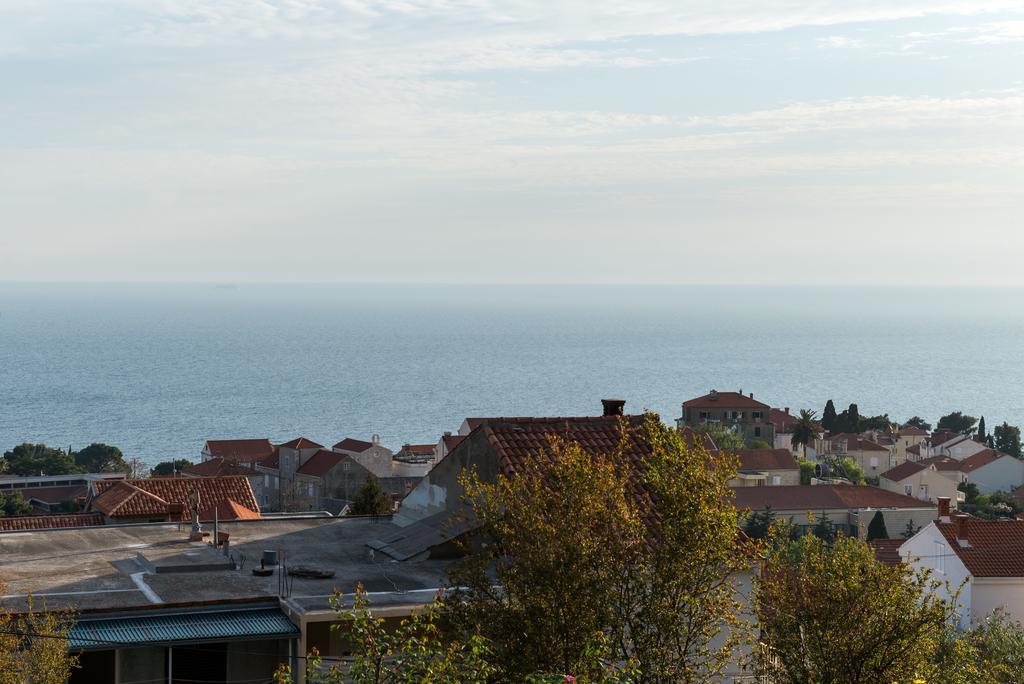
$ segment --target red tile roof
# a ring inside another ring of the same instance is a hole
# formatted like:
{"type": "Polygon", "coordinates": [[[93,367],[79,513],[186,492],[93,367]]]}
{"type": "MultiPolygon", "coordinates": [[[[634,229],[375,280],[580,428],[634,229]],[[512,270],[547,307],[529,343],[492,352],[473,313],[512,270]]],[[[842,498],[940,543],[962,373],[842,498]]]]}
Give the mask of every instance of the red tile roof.
{"type": "Polygon", "coordinates": [[[936,522],[935,525],[948,542],[950,548],[961,560],[974,577],[1024,577],[1024,521],[1014,520],[987,521],[969,516],[966,519],[966,545],[961,545],[957,538],[955,522],[936,522]]]}
{"type": "Polygon", "coordinates": [[[960,468],[961,472],[970,472],[987,465],[1001,458],[1011,458],[1013,457],[999,452],[993,449],[984,449],[962,460],[960,468]]]}
{"type": "Polygon", "coordinates": [[[257,471],[236,461],[232,461],[224,458],[213,458],[198,464],[193,465],[183,468],[181,472],[188,475],[202,477],[237,475],[249,476],[258,474],[257,471]]]}
{"type": "Polygon", "coordinates": [[[712,393],[683,402],[683,408],[751,408],[770,409],[769,405],[755,400],[751,397],[737,392],[716,392],[713,389],[712,393]]]}
{"type": "Polygon", "coordinates": [[[715,452],[718,448],[713,439],[709,434],[695,430],[687,425],[679,429],[679,431],[685,442],[691,446],[698,445],[715,452]]]}
{"type": "Polygon", "coordinates": [[[907,541],[904,539],[878,539],[867,542],[868,546],[874,551],[876,559],[887,565],[894,566],[899,565],[903,562],[899,552],[900,547],[907,541]]]}
{"type": "Polygon", "coordinates": [[[419,455],[432,455],[436,444],[407,444],[402,446],[402,451],[410,454],[419,455]]]}
{"type": "Polygon", "coordinates": [[[457,446],[464,438],[464,436],[456,435],[444,435],[442,438],[443,442],[446,452],[449,452],[457,446]]]}
{"type": "Polygon", "coordinates": [[[840,433],[829,437],[829,441],[833,444],[844,439],[847,443],[846,451],[879,451],[888,452],[888,449],[857,434],[849,433],[840,433]]]}
{"type": "Polygon", "coordinates": [[[790,450],[783,448],[777,449],[764,448],[760,449],[743,449],[735,451],[740,460],[739,471],[757,470],[800,470],[798,465],[790,450]]]}
{"type": "Polygon", "coordinates": [[[921,436],[923,437],[928,435],[927,432],[915,426],[904,426],[896,433],[900,436],[921,436]]]}
{"type": "Polygon", "coordinates": [[[922,453],[922,445],[923,444],[919,443],[908,447],[906,450],[908,454],[921,455],[922,453]]]}
{"type": "Polygon", "coordinates": [[[825,509],[896,508],[934,508],[934,505],[911,497],[870,486],[844,485],[826,485],[804,486],[791,486],[741,487],[735,489],[735,504],[738,509],[763,510],[769,507],[777,511],[813,511],[825,509]]]}
{"type": "Polygon", "coordinates": [[[361,453],[369,449],[373,446],[373,442],[368,442],[352,438],[345,438],[333,446],[333,449],[357,453],[361,453]]]}
{"type": "Polygon", "coordinates": [[[280,453],[278,447],[275,447],[271,455],[265,458],[259,465],[265,468],[272,469],[279,469],[280,453]]]}
{"type": "Polygon", "coordinates": [[[929,465],[918,462],[907,461],[882,473],[879,477],[883,477],[893,482],[899,482],[927,468],[929,465]]]}
{"type": "Polygon", "coordinates": [[[197,478],[156,478],[114,481],[97,481],[94,485],[97,492],[90,505],[91,509],[112,517],[163,516],[167,514],[169,504],[181,504],[187,509],[188,493],[194,487],[198,488],[202,508],[211,508],[229,499],[252,511],[259,512],[259,507],[247,478],[240,476],[222,476],[197,478]]]}
{"type": "Polygon", "coordinates": [[[28,488],[13,490],[5,490],[5,493],[12,493],[16,492],[21,493],[25,500],[35,499],[48,504],[57,504],[69,499],[76,499],[84,497],[88,495],[88,489],[86,485],[70,485],[72,486],[38,487],[28,488]]]}
{"type": "Polygon", "coordinates": [[[85,514],[8,517],[0,517],[0,532],[9,532],[27,530],[36,530],[69,528],[104,525],[102,516],[92,513],[85,514]]]}
{"type": "Polygon", "coordinates": [[[934,465],[938,471],[958,471],[961,467],[961,462],[951,457],[939,455],[921,460],[919,463],[926,465],[934,465]]]}
{"type": "Polygon", "coordinates": [[[298,474],[306,475],[316,477],[321,477],[325,475],[341,462],[348,458],[346,454],[328,450],[321,449],[314,454],[310,459],[297,470],[298,474]]]}
{"type": "Polygon", "coordinates": [[[263,518],[259,512],[250,509],[240,504],[233,499],[221,500],[216,506],[208,507],[200,512],[200,520],[205,521],[215,520],[222,521],[247,520],[258,520],[263,518]]]}
{"type": "Polygon", "coordinates": [[[945,443],[951,440],[962,436],[961,433],[955,431],[943,429],[944,430],[937,430],[931,434],[930,441],[931,446],[937,446],[945,443]]]}
{"type": "Polygon", "coordinates": [[[312,448],[320,449],[324,448],[323,446],[303,437],[299,437],[286,443],[279,445],[279,448],[286,448],[299,450],[306,449],[314,449],[312,448]]]}
{"type": "Polygon", "coordinates": [[[795,424],[799,422],[798,417],[781,409],[775,408],[771,408],[769,414],[769,421],[774,427],[777,433],[789,433],[795,424]]]}
{"type": "Polygon", "coordinates": [[[206,449],[213,457],[220,457],[235,461],[252,462],[260,461],[269,456],[274,448],[268,438],[255,439],[207,440],[206,449]]]}

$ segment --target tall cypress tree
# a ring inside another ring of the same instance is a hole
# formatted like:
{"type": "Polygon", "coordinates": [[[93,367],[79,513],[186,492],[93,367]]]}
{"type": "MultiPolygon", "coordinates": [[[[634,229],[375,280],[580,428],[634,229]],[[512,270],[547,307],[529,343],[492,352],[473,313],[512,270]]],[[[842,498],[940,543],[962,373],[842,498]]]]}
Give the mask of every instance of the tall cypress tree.
{"type": "Polygon", "coordinates": [[[848,409],[849,432],[860,433],[860,419],[858,407],[856,403],[851,403],[848,409]]]}
{"type": "Polygon", "coordinates": [[[978,425],[976,441],[982,442],[986,442],[987,437],[985,420],[984,416],[981,416],[978,425]]]}
{"type": "Polygon", "coordinates": [[[833,401],[829,399],[826,404],[822,415],[821,424],[826,431],[831,432],[837,415],[833,401]]]}

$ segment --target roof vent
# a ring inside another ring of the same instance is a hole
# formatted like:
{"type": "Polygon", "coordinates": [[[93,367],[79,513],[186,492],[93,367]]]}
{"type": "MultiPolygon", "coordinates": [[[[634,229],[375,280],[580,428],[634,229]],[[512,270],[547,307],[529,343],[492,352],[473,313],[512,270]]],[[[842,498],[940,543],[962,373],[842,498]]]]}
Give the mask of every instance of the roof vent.
{"type": "Polygon", "coordinates": [[[602,399],[603,411],[603,416],[607,417],[610,416],[622,416],[624,411],[625,400],[615,399],[602,399]]]}
{"type": "Polygon", "coordinates": [[[709,399],[712,400],[717,400],[718,396],[718,394],[717,390],[713,389],[712,389],[709,394],[709,399]]]}

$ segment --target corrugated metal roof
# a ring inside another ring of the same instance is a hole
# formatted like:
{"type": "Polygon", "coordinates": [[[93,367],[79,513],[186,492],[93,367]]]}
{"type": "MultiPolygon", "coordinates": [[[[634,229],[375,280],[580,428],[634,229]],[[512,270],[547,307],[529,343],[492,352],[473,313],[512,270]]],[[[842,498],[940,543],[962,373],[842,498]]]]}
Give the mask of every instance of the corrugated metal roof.
{"type": "Polygon", "coordinates": [[[254,608],[171,614],[154,614],[98,619],[80,619],[71,630],[69,636],[69,647],[73,649],[107,649],[122,645],[181,643],[249,638],[290,638],[299,636],[299,631],[277,606],[254,608]]]}

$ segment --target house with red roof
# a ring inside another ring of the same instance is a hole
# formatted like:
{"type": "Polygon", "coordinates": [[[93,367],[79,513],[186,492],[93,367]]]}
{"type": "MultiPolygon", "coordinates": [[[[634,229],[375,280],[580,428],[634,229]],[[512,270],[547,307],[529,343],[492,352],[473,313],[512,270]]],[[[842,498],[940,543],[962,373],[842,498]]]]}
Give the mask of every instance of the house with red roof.
{"type": "Polygon", "coordinates": [[[985,448],[963,459],[957,459],[950,456],[941,455],[923,459],[919,464],[934,465],[939,473],[953,480],[957,485],[968,482],[973,483],[982,494],[1000,491],[1009,492],[1024,483],[1024,461],[990,448],[985,448]]]}
{"type": "Polygon", "coordinates": [[[722,392],[712,389],[708,394],[682,402],[682,414],[677,420],[677,426],[696,428],[709,423],[722,425],[740,432],[746,441],[762,440],[774,445],[775,437],[775,428],[770,420],[771,406],[755,399],[753,394],[746,395],[741,392],[722,392]]]}
{"type": "MultiPolygon", "coordinates": [[[[937,503],[940,498],[945,498],[955,502],[962,502],[966,496],[957,489],[960,480],[955,477],[950,477],[945,470],[940,471],[938,466],[943,464],[928,462],[904,461],[904,462],[882,473],[879,477],[879,486],[888,491],[904,494],[925,501],[937,503]]],[[[960,462],[948,459],[958,468],[960,462]]]]}
{"type": "Polygon", "coordinates": [[[260,509],[247,478],[243,476],[216,476],[195,478],[154,478],[95,482],[87,508],[88,512],[101,514],[107,523],[179,521],[189,519],[189,495],[193,488],[200,494],[200,520],[213,520],[216,514],[226,515],[222,520],[260,519],[260,509]]]}
{"type": "Polygon", "coordinates": [[[734,487],[787,486],[800,485],[800,469],[790,449],[784,448],[779,449],[762,448],[758,449],[743,449],[735,451],[739,461],[737,477],[728,484],[734,487]]]}
{"type": "Polygon", "coordinates": [[[342,512],[352,502],[359,491],[373,474],[358,462],[351,454],[321,448],[299,467],[295,474],[295,483],[307,502],[310,510],[326,510],[336,515],[342,512]]]}
{"type": "Polygon", "coordinates": [[[249,464],[259,463],[272,455],[275,446],[266,437],[256,439],[239,439],[207,440],[201,452],[201,461],[205,461],[218,458],[228,461],[249,464]]]}
{"type": "Polygon", "coordinates": [[[877,477],[883,472],[896,465],[893,451],[889,448],[874,441],[863,435],[852,433],[839,433],[829,436],[824,442],[825,454],[840,457],[850,457],[861,467],[867,477],[877,477]]]}
{"type": "Polygon", "coordinates": [[[1024,521],[1014,519],[1000,520],[985,520],[951,511],[947,500],[939,503],[938,516],[899,547],[902,560],[916,568],[930,570],[933,577],[942,583],[935,590],[948,599],[951,592],[961,587],[958,598],[960,626],[965,629],[980,624],[997,609],[1005,610],[1011,620],[1024,622],[1024,521]]]}

